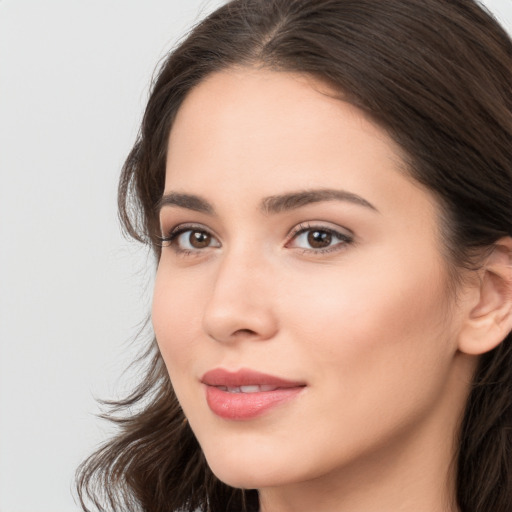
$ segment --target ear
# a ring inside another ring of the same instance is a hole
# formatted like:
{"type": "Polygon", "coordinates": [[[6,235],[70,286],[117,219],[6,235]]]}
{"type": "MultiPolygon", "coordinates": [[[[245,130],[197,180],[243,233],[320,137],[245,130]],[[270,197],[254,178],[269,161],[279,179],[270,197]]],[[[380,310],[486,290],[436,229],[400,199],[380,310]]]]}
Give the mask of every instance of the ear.
{"type": "Polygon", "coordinates": [[[504,237],[495,243],[490,254],[483,267],[479,271],[479,281],[476,285],[476,298],[472,306],[459,334],[458,347],[461,352],[473,355],[480,355],[493,349],[500,344],[512,329],[512,238],[504,237]]]}

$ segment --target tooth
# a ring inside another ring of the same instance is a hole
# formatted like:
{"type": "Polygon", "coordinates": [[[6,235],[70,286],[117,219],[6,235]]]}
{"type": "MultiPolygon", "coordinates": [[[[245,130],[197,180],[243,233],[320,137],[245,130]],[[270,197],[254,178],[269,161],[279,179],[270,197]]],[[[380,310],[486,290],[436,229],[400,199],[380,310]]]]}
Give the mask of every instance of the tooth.
{"type": "Polygon", "coordinates": [[[230,387],[228,386],[227,388],[228,392],[233,393],[240,393],[241,391],[239,387],[230,387]]]}
{"type": "Polygon", "coordinates": [[[218,389],[222,391],[228,391],[228,390],[227,386],[217,386],[218,389]]]}
{"type": "Polygon", "coordinates": [[[272,391],[278,388],[276,386],[268,385],[263,385],[261,386],[260,387],[261,391],[272,391]]]}
{"type": "Polygon", "coordinates": [[[259,392],[260,390],[260,386],[256,385],[249,385],[245,386],[241,386],[240,388],[241,392],[246,393],[252,393],[259,392]]]}

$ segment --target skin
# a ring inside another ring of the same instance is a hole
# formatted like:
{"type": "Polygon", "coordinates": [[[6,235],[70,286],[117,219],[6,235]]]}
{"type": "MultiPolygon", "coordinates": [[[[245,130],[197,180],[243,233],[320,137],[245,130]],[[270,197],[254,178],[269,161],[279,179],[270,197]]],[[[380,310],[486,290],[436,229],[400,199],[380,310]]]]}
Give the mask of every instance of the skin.
{"type": "Polygon", "coordinates": [[[259,489],[262,512],[308,511],[333,512],[455,512],[453,475],[454,441],[477,357],[459,351],[460,337],[478,300],[475,286],[462,287],[455,302],[440,237],[438,206],[432,195],[406,175],[400,150],[385,133],[356,108],[327,94],[325,85],[298,74],[250,69],[234,69],[211,75],[191,92],[178,112],[169,140],[165,192],[195,195],[208,201],[215,213],[172,204],[163,205],[160,215],[163,238],[180,225],[212,238],[204,248],[189,247],[189,231],[164,244],[156,278],[152,319],[159,346],[179,401],[214,473],[230,486],[259,489]],[[248,422],[218,418],[208,407],[200,377],[213,368],[249,368],[306,384],[304,390],[295,398],[248,422]],[[372,207],[349,200],[330,199],[272,213],[260,207],[267,197],[314,189],[344,190],[361,198],[372,207]],[[311,247],[306,233],[296,236],[294,230],[299,226],[334,230],[344,236],[332,237],[327,253],[311,247]]]}

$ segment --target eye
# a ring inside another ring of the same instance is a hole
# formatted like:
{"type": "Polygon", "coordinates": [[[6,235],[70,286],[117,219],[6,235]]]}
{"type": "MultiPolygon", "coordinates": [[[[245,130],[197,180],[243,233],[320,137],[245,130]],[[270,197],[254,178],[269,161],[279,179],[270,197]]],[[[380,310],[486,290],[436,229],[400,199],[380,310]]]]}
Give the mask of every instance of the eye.
{"type": "Polygon", "coordinates": [[[220,247],[220,242],[207,230],[201,227],[185,226],[178,226],[172,230],[169,236],[162,238],[163,245],[170,247],[177,253],[188,253],[197,252],[212,247],[220,247]]]}
{"type": "Polygon", "coordinates": [[[328,227],[322,226],[300,225],[295,230],[290,241],[286,247],[298,248],[302,249],[306,252],[321,253],[329,252],[342,249],[345,246],[353,242],[353,235],[341,232],[328,227]]]}

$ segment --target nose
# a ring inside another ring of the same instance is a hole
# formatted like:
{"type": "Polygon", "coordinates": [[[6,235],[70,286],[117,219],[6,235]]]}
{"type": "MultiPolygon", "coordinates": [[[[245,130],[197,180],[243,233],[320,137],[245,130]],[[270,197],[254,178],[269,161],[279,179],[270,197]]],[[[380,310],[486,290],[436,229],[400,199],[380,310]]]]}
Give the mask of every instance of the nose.
{"type": "Polygon", "coordinates": [[[234,254],[226,258],[219,264],[209,299],[204,310],[203,321],[203,328],[209,337],[219,342],[228,343],[243,339],[258,340],[266,340],[272,338],[278,330],[278,324],[272,296],[276,296],[272,287],[271,271],[261,261],[258,263],[252,258],[234,254]]]}

